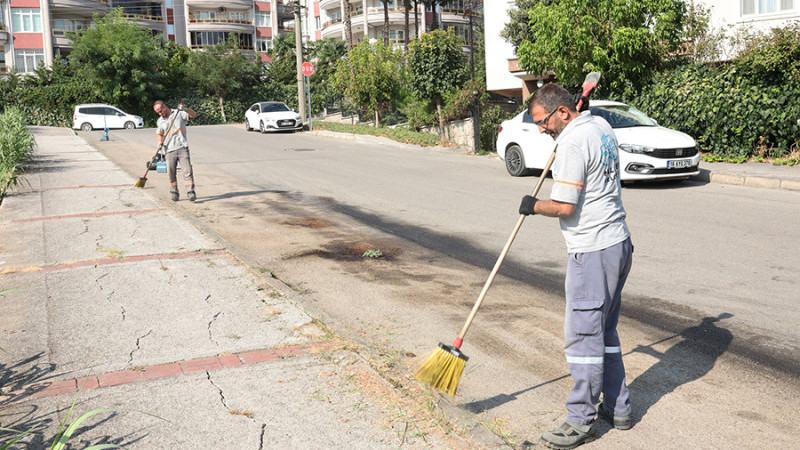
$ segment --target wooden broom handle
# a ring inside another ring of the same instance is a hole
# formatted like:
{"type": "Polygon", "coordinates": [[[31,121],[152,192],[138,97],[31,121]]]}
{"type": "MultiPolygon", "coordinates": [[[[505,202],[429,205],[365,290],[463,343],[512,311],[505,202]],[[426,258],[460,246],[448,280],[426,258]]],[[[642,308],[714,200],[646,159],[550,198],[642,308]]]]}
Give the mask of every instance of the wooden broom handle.
{"type": "MultiPolygon", "coordinates": [[[[455,348],[460,348],[462,342],[476,314],[482,303],[487,292],[493,281],[525,219],[526,215],[521,214],[501,253],[472,310],[454,344],[455,348]]],[[[551,154],[549,159],[542,172],[532,194],[533,198],[537,195],[555,159],[557,146],[551,154]]]]}

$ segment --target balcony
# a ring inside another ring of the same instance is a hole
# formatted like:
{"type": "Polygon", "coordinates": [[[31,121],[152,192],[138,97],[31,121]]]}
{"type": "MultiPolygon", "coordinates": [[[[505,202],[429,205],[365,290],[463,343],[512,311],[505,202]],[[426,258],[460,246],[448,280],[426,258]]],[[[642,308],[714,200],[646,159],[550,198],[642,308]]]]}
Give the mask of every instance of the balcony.
{"type": "Polygon", "coordinates": [[[250,10],[253,6],[252,0],[186,0],[186,4],[190,7],[201,9],[218,9],[222,8],[237,9],[245,9],[250,10]]]}
{"type": "Polygon", "coordinates": [[[111,7],[109,5],[107,0],[51,0],[51,12],[65,12],[67,11],[71,14],[87,17],[91,17],[95,13],[105,14],[111,11],[111,7]]]}
{"type": "Polygon", "coordinates": [[[127,19],[137,24],[146,28],[162,30],[165,26],[165,21],[163,16],[150,15],[142,14],[122,14],[122,17],[127,19]]]}
{"type": "Polygon", "coordinates": [[[191,31],[213,31],[245,33],[252,33],[254,30],[253,20],[246,21],[227,19],[192,19],[190,15],[188,30],[191,31]]]}
{"type": "Polygon", "coordinates": [[[0,23],[0,33],[0,44],[5,44],[8,42],[9,38],[9,34],[0,23]]]}

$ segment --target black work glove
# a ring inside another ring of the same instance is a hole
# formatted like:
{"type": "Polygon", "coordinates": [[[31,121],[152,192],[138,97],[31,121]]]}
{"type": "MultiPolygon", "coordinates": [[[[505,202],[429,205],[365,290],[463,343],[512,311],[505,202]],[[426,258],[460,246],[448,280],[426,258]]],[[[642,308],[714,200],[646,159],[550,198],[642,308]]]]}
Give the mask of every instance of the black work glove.
{"type": "Polygon", "coordinates": [[[582,112],[589,109],[589,98],[590,97],[581,95],[582,93],[579,92],[574,95],[574,101],[577,108],[577,106],[579,101],[583,101],[582,102],[579,109],[578,107],[578,112],[582,112]]]}
{"type": "Polygon", "coordinates": [[[529,195],[525,195],[522,199],[519,209],[519,213],[523,215],[535,215],[534,208],[535,205],[538,200],[536,198],[529,195]]]}

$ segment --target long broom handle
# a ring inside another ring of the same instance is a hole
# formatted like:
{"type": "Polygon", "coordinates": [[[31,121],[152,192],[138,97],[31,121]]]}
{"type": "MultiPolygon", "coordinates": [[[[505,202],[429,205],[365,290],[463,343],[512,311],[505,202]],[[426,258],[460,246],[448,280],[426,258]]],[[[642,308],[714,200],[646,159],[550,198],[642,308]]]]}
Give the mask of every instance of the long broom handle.
{"type": "MultiPolygon", "coordinates": [[[[160,142],[156,152],[151,159],[151,163],[155,160],[158,155],[163,147],[164,143],[167,140],[165,135],[165,140],[160,142]]],[[[169,134],[176,118],[178,114],[175,114],[170,122],[170,123],[165,134],[169,134]]],[[[148,164],[147,170],[142,178],[146,177],[150,170],[150,165],[148,164]]],[[[183,105],[183,100],[179,105],[178,111],[180,112],[180,106],[183,105]]]]}
{"type": "MultiPolygon", "coordinates": [[[[462,342],[475,316],[483,301],[485,296],[493,281],[525,219],[526,215],[521,214],[501,253],[472,310],[456,340],[454,344],[455,348],[460,348],[462,342]]],[[[542,172],[532,194],[533,198],[537,195],[554,161],[556,155],[557,145],[551,154],[549,159],[542,172]]]]}

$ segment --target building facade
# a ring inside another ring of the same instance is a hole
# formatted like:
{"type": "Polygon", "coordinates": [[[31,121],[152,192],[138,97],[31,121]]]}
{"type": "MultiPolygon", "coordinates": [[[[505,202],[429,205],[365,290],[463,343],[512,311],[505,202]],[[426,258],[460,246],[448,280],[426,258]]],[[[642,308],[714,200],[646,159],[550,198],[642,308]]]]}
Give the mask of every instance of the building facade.
{"type": "MultiPolygon", "coordinates": [[[[505,96],[527,98],[536,86],[542,75],[531,74],[520,70],[514,47],[502,38],[500,33],[509,19],[508,11],[516,6],[515,0],[497,0],[487,4],[484,8],[484,17],[486,49],[487,90],[505,96]]],[[[731,30],[741,27],[758,32],[785,25],[793,21],[800,20],[800,0],[693,0],[693,3],[704,5],[710,9],[711,26],[715,29],[731,30]]],[[[728,58],[734,56],[728,52],[724,56],[728,58]]]]}
{"type": "MultiPolygon", "coordinates": [[[[41,64],[49,66],[57,57],[67,55],[71,49],[71,42],[66,34],[90,27],[94,14],[105,15],[115,8],[121,8],[124,16],[157,35],[194,49],[219,43],[232,33],[237,38],[241,49],[252,52],[263,61],[268,61],[274,38],[277,34],[295,31],[294,9],[289,3],[298,3],[301,7],[301,31],[305,42],[327,38],[345,40],[345,30],[343,22],[344,0],[54,0],[0,0],[0,72],[30,73],[41,64]]],[[[421,3],[416,12],[410,11],[409,33],[411,37],[429,30],[433,24],[453,28],[466,42],[469,37],[469,17],[465,13],[465,0],[453,0],[435,10],[426,9],[421,3]]],[[[384,34],[384,13],[382,0],[350,0],[353,42],[376,39],[384,34]]],[[[389,0],[389,40],[399,46],[405,42],[405,18],[402,0],[389,0]]],[[[473,20],[482,21],[482,13],[479,9],[473,15],[473,20]]]]}

